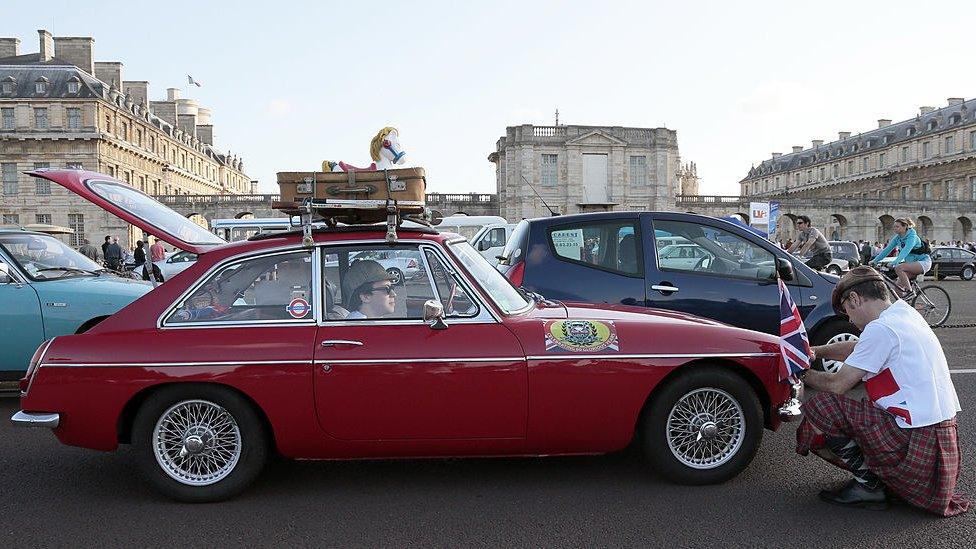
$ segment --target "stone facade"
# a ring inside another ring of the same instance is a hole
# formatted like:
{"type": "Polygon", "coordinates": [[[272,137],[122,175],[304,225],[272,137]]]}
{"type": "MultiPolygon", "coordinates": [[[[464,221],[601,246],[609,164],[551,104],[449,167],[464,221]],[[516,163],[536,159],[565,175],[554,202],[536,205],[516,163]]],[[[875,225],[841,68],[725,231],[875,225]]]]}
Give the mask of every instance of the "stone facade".
{"type": "Polygon", "coordinates": [[[22,174],[34,168],[74,168],[101,172],[121,180],[146,193],[156,195],[247,194],[255,187],[243,170],[243,160],[214,148],[210,112],[179,96],[178,90],[170,89],[165,101],[149,101],[148,81],[122,81],[122,63],[94,61],[92,38],[56,37],[39,30],[40,54],[19,55],[17,39],[0,38],[0,52],[10,54],[0,58],[0,160],[2,183],[0,190],[0,222],[7,224],[50,223],[74,228],[77,233],[63,239],[75,246],[84,238],[99,244],[107,233],[118,235],[123,245],[132,247],[137,233],[116,217],[54,185],[22,174]]]}
{"type": "Polygon", "coordinates": [[[665,128],[637,128],[565,125],[549,126],[521,125],[507,128],[506,135],[498,139],[496,151],[488,157],[495,164],[499,214],[510,221],[551,215],[542,200],[558,214],[594,211],[629,210],[673,210],[675,197],[682,192],[682,176],[685,185],[693,185],[697,192],[697,178],[692,164],[682,169],[678,152],[676,132],[665,128]]]}
{"type": "Polygon", "coordinates": [[[909,217],[915,220],[920,234],[938,241],[973,240],[972,220],[976,218],[976,101],[950,97],[947,105],[939,109],[923,106],[915,118],[892,124],[891,120],[879,120],[877,129],[854,136],[849,132],[839,132],[837,140],[830,143],[814,140],[810,149],[794,145],[792,154],[776,154],[753,168],[740,183],[741,196],[763,201],[774,199],[786,204],[799,201],[814,203],[818,199],[837,199],[837,211],[819,220],[828,232],[849,239],[881,240],[890,236],[893,218],[909,217]],[[925,214],[924,209],[940,211],[939,220],[925,214]]]}

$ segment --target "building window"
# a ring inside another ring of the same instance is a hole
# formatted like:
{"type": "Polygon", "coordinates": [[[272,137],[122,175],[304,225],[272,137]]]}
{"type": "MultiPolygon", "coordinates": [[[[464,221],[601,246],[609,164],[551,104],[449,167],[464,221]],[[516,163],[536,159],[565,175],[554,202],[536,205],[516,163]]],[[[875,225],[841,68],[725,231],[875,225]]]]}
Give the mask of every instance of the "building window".
{"type": "Polygon", "coordinates": [[[112,119],[110,115],[107,115],[105,121],[105,131],[109,133],[113,132],[112,131],[112,119]]]}
{"type": "Polygon", "coordinates": [[[6,130],[10,130],[15,128],[14,108],[2,108],[0,111],[0,115],[2,115],[2,129],[6,130]]]}
{"type": "Polygon", "coordinates": [[[822,181],[825,179],[825,169],[824,167],[820,167],[819,170],[819,180],[822,181]]]}
{"type": "Polygon", "coordinates": [[[945,145],[944,154],[948,155],[954,153],[954,136],[945,136],[945,145]]]}
{"type": "Polygon", "coordinates": [[[646,156],[630,156],[630,180],[632,185],[647,185],[647,179],[646,156]]]}
{"type": "Polygon", "coordinates": [[[927,200],[932,199],[932,187],[931,183],[923,183],[922,186],[923,194],[923,198],[927,200]]]}
{"type": "Polygon", "coordinates": [[[944,200],[955,200],[955,189],[953,180],[946,180],[944,183],[944,200]]]}
{"type": "Polygon", "coordinates": [[[127,124],[123,122],[119,124],[119,136],[120,136],[122,140],[128,141],[128,128],[127,124]]]}
{"type": "Polygon", "coordinates": [[[879,153],[878,168],[882,170],[885,166],[885,154],[883,153],[879,153]]]}
{"type": "Polygon", "coordinates": [[[778,176],[777,175],[774,179],[774,185],[776,189],[779,189],[780,187],[780,177],[778,176]]]}
{"type": "Polygon", "coordinates": [[[855,161],[851,160],[847,162],[847,175],[849,176],[854,174],[854,162],[855,161]]]}
{"type": "MultiPolygon", "coordinates": [[[[34,178],[35,186],[35,195],[51,195],[51,182],[48,180],[40,178],[34,178]]],[[[34,169],[36,170],[49,168],[51,164],[44,162],[46,163],[34,163],[34,169]]]]}
{"type": "Polygon", "coordinates": [[[68,214],[68,226],[75,232],[69,236],[72,247],[79,247],[85,239],[84,214],[68,214]]]}
{"type": "Polygon", "coordinates": [[[79,170],[83,170],[83,164],[79,162],[68,162],[70,163],[66,163],[66,169],[79,170]]]}
{"type": "Polygon", "coordinates": [[[67,108],[67,127],[70,129],[80,129],[82,124],[82,116],[80,108],[67,108]]]}
{"type": "Polygon", "coordinates": [[[14,92],[14,82],[7,81],[2,83],[2,93],[5,95],[12,95],[14,92]]]}
{"type": "Polygon", "coordinates": [[[972,150],[976,150],[976,131],[971,131],[969,135],[969,139],[970,149],[972,150]]]}
{"type": "Polygon", "coordinates": [[[110,176],[114,178],[116,175],[116,171],[114,166],[107,166],[107,171],[106,173],[110,176]]]}
{"type": "Polygon", "coordinates": [[[49,129],[48,116],[48,109],[44,107],[34,108],[35,127],[38,129],[49,129]]]}
{"type": "Polygon", "coordinates": [[[35,94],[41,95],[46,93],[47,89],[47,82],[39,79],[35,83],[35,94]]]}
{"type": "Polygon", "coordinates": [[[136,129],[136,142],[141,148],[143,145],[143,134],[141,129],[136,129]]]}
{"type": "Polygon", "coordinates": [[[17,165],[14,163],[3,163],[0,167],[0,171],[2,171],[3,189],[5,195],[10,196],[17,195],[19,190],[18,187],[18,182],[17,165]]]}
{"type": "MultiPolygon", "coordinates": [[[[555,186],[557,183],[557,169],[558,155],[554,154],[543,154],[541,160],[541,168],[540,179],[542,185],[551,186],[555,186]]],[[[185,154],[183,158],[185,168],[185,154]]]]}
{"type": "Polygon", "coordinates": [[[931,143],[927,141],[922,143],[922,158],[927,160],[930,156],[930,151],[931,143]]]}
{"type": "Polygon", "coordinates": [[[51,214],[35,214],[35,222],[39,224],[52,224],[52,219],[51,214]]]}
{"type": "Polygon", "coordinates": [[[971,176],[969,180],[970,188],[970,200],[976,201],[976,176],[971,176]]]}
{"type": "Polygon", "coordinates": [[[901,154],[900,161],[904,163],[908,161],[908,157],[909,147],[905,146],[904,145],[901,149],[901,154]]]}
{"type": "Polygon", "coordinates": [[[909,198],[909,188],[908,186],[905,186],[901,187],[901,199],[904,200],[908,200],[909,198]]]}
{"type": "Polygon", "coordinates": [[[72,81],[68,82],[68,93],[73,94],[77,94],[80,90],[80,83],[77,81],[72,81]]]}
{"type": "Polygon", "coordinates": [[[834,163],[832,167],[832,174],[833,178],[837,178],[841,175],[840,174],[839,164],[834,163]]]}
{"type": "Polygon", "coordinates": [[[19,214],[2,214],[2,221],[4,225],[20,225],[19,218],[19,214]]]}
{"type": "Polygon", "coordinates": [[[807,173],[807,183],[811,183],[813,179],[813,174],[812,170],[808,170],[807,173]]]}

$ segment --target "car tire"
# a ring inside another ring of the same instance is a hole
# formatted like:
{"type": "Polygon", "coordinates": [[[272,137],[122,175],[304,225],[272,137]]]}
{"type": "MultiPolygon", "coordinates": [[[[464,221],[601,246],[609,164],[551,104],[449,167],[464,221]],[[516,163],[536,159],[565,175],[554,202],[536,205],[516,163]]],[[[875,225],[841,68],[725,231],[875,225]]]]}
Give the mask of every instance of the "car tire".
{"type": "MultiPolygon", "coordinates": [[[[847,321],[838,319],[830,322],[818,330],[813,336],[811,341],[813,346],[825,345],[845,341],[856,341],[860,332],[854,325],[847,321]]],[[[833,373],[840,369],[842,362],[838,361],[825,361],[818,358],[811,366],[813,369],[833,373]]]]}
{"type": "Polygon", "coordinates": [[[227,388],[203,384],[178,384],[165,387],[149,396],[135,417],[132,440],[138,463],[151,485],[167,496],[178,501],[196,503],[221,501],[233,497],[245,489],[261,473],[269,453],[269,437],[263,423],[251,403],[239,394],[227,388]],[[206,463],[207,470],[194,469],[186,459],[194,460],[194,454],[218,459],[218,463],[206,463]],[[189,417],[192,426],[175,436],[165,428],[184,421],[189,417]],[[215,442],[214,434],[220,435],[222,442],[215,442]]]}
{"type": "Polygon", "coordinates": [[[734,477],[747,467],[755,455],[762,437],[763,417],[759,400],[749,383],[726,368],[708,366],[692,368],[672,380],[654,394],[641,420],[640,438],[643,451],[653,468],[668,480],[681,484],[698,485],[721,483],[734,477]],[[728,406],[726,421],[712,415],[697,398],[714,398],[728,406]],[[691,447],[700,448],[701,434],[717,443],[710,456],[690,456],[691,447]],[[701,411],[689,419],[680,412],[691,412],[697,409],[701,411]],[[724,430],[733,429],[732,434],[715,433],[714,427],[724,430]]]}
{"type": "Polygon", "coordinates": [[[976,274],[976,268],[971,265],[967,265],[961,270],[960,278],[967,281],[972,280],[976,274]]]}
{"type": "Polygon", "coordinates": [[[840,276],[842,272],[841,268],[836,265],[830,265],[826,268],[826,272],[833,275],[840,276]]]}
{"type": "Polygon", "coordinates": [[[395,286],[404,284],[404,276],[403,272],[399,269],[395,268],[388,268],[387,272],[390,277],[391,283],[395,286]]]}

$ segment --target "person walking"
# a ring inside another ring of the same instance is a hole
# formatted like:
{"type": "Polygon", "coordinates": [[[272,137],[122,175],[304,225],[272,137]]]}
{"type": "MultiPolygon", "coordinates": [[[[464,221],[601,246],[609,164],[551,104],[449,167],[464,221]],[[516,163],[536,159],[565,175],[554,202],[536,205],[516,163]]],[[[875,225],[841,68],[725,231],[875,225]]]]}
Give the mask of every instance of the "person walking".
{"type": "MultiPolygon", "coordinates": [[[[161,261],[165,259],[165,251],[166,251],[164,247],[158,238],[155,238],[155,242],[150,247],[150,257],[152,262],[161,261]]],[[[148,239],[153,237],[147,237],[148,239]]]]}
{"type": "Polygon", "coordinates": [[[874,255],[871,243],[868,241],[862,241],[859,250],[860,260],[862,264],[867,264],[874,255]]]}
{"type": "Polygon", "coordinates": [[[104,239],[104,241],[101,245],[102,257],[104,258],[108,246],[110,245],[111,241],[111,237],[110,235],[106,235],[104,239]]]}
{"type": "Polygon", "coordinates": [[[134,266],[138,267],[142,265],[146,262],[146,252],[143,241],[139,240],[136,244],[133,254],[134,258],[134,266]]]}
{"type": "Polygon", "coordinates": [[[106,267],[112,270],[121,271],[123,267],[123,255],[121,246],[118,243],[117,237],[108,242],[105,248],[104,256],[106,267]]]}
{"type": "Polygon", "coordinates": [[[832,255],[829,244],[823,234],[817,229],[812,227],[810,218],[805,215],[797,216],[795,227],[799,231],[798,238],[789,251],[801,257],[811,256],[804,262],[811,268],[818,271],[822,269],[832,261],[832,255]]]}
{"type": "Polygon", "coordinates": [[[898,276],[897,288],[903,293],[898,297],[909,298],[910,287],[910,279],[925,274],[932,266],[929,244],[919,238],[914,228],[915,224],[910,218],[900,218],[895,220],[893,227],[896,233],[889,242],[887,246],[869,262],[873,265],[879,264],[883,258],[887,256],[897,248],[898,252],[891,264],[898,276]]]}
{"type": "Polygon", "coordinates": [[[97,263],[99,260],[99,253],[97,248],[92,245],[87,239],[82,239],[82,245],[78,251],[93,261],[97,263]]]}
{"type": "Polygon", "coordinates": [[[967,512],[972,502],[956,488],[962,463],[955,416],[961,409],[942,345],[923,317],[903,300],[889,301],[885,277],[869,266],[858,266],[847,273],[832,291],[832,306],[837,314],[846,315],[861,332],[859,340],[813,347],[811,357],[841,361],[841,368],[833,373],[805,370],[800,375],[805,386],[820,391],[802,404],[804,418],[798,426],[796,452],[803,456],[811,452],[852,473],[853,479],[839,489],[820,491],[819,498],[833,504],[879,510],[887,507],[886,493],[909,504],[946,517],[967,512]],[[863,380],[868,397],[859,401],[844,395],[863,380]]]}

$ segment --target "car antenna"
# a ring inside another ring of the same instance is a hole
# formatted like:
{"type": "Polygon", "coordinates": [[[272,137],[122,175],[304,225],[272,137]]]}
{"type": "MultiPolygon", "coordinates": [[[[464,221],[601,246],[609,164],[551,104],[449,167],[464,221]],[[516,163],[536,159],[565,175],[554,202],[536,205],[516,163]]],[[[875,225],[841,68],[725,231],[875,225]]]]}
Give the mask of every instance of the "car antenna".
{"type": "Polygon", "coordinates": [[[522,180],[529,186],[544,205],[550,212],[551,216],[558,216],[559,214],[554,211],[546,202],[544,199],[531,183],[530,183],[524,175],[521,175],[522,180]]]}

